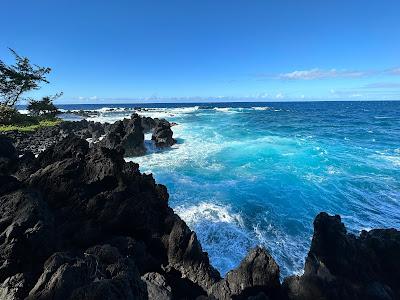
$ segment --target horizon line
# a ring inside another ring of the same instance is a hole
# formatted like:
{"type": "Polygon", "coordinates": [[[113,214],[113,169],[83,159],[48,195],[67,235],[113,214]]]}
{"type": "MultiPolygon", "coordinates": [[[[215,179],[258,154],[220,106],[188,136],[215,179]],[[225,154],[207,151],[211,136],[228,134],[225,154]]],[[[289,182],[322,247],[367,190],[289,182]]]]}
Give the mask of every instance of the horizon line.
{"type": "MultiPolygon", "coordinates": [[[[138,105],[161,104],[215,104],[238,103],[303,103],[334,102],[396,102],[400,101],[400,99],[376,99],[372,100],[366,99],[359,99],[343,100],[334,99],[330,100],[289,100],[281,101],[283,100],[278,101],[274,100],[256,101],[217,101],[195,102],[196,101],[188,102],[123,102],[117,103],[119,102],[104,102],[100,103],[98,102],[94,102],[58,103],[55,100],[55,105],[103,105],[107,104],[116,105],[131,105],[133,104],[138,105]]],[[[19,104],[16,106],[25,106],[28,104],[19,104]]]]}

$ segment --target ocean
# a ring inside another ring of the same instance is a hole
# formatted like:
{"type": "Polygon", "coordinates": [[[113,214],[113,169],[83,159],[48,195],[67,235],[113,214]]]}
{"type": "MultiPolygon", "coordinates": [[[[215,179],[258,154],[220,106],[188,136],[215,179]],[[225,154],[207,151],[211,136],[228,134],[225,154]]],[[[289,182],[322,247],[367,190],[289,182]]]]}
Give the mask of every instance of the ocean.
{"type": "Polygon", "coordinates": [[[100,115],[90,119],[95,121],[112,122],[131,115],[134,107],[147,107],[148,111],[138,111],[142,115],[164,118],[177,123],[173,130],[178,143],[169,149],[161,150],[155,148],[151,141],[151,135],[146,135],[147,156],[126,159],[139,163],[141,172],[153,173],[157,182],[167,186],[170,196],[170,205],[197,234],[204,250],[208,252],[213,265],[224,275],[239,264],[250,248],[260,244],[267,248],[280,266],[282,277],[301,273],[312,238],[314,217],[321,211],[340,215],[349,232],[357,234],[362,230],[393,227],[400,230],[400,102],[318,102],[296,103],[258,103],[248,103],[89,105],[60,105],[64,109],[88,109],[100,111],[100,115]]]}

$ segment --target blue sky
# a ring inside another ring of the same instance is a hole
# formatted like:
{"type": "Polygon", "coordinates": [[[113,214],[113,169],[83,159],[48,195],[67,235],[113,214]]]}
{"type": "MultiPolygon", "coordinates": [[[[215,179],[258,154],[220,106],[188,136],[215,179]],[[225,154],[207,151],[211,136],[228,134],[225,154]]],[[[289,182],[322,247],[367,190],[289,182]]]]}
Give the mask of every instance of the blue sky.
{"type": "Polygon", "coordinates": [[[332,1],[310,0],[241,0],[161,1],[145,0],[141,1],[13,0],[1,2],[2,16],[0,20],[0,58],[10,63],[13,59],[6,47],[11,47],[37,64],[54,68],[49,78],[51,83],[32,95],[37,96],[63,91],[64,95],[59,101],[65,103],[199,101],[231,101],[354,100],[400,100],[400,1],[336,0],[332,1]]]}

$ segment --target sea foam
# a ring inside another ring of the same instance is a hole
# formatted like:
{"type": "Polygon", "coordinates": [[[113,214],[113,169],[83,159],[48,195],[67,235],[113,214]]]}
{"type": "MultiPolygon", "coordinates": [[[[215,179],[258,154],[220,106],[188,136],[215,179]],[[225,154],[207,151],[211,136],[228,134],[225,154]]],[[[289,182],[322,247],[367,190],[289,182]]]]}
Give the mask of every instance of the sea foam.
{"type": "MultiPolygon", "coordinates": [[[[146,134],[147,155],[140,157],[125,158],[139,163],[141,172],[153,173],[156,181],[166,185],[170,196],[169,205],[195,230],[204,250],[208,252],[211,261],[222,274],[238,265],[252,246],[261,245],[267,248],[280,266],[282,276],[297,274],[302,269],[311,241],[314,217],[321,211],[342,215],[349,232],[357,233],[364,228],[391,227],[400,228],[399,214],[400,210],[400,174],[399,161],[400,119],[398,115],[400,103],[386,103],[384,107],[379,103],[359,102],[349,105],[342,103],[275,103],[264,106],[259,103],[211,105],[188,105],[184,107],[152,107],[136,111],[143,116],[162,117],[179,124],[173,127],[174,136],[179,142],[171,148],[157,149],[146,134]]],[[[110,122],[127,117],[134,111],[133,106],[128,110],[100,111],[97,120],[110,122]]]]}

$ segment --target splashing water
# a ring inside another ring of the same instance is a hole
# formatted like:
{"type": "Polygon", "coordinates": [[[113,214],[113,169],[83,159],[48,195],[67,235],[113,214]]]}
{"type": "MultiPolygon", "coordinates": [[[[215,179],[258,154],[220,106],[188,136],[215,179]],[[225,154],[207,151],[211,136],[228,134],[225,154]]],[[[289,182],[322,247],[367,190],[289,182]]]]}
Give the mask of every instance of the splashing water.
{"type": "MultiPolygon", "coordinates": [[[[166,185],[170,194],[170,204],[197,234],[204,250],[208,252],[212,263],[224,274],[238,265],[250,248],[256,245],[264,245],[279,263],[283,276],[301,272],[312,237],[312,222],[317,213],[324,211],[333,214],[339,214],[350,231],[357,233],[361,230],[379,227],[400,227],[400,102],[320,102],[316,103],[238,103],[219,105],[154,105],[140,114],[155,117],[163,117],[180,125],[173,126],[174,136],[179,142],[170,149],[160,151],[151,146],[151,141],[146,141],[150,151],[145,157],[127,158],[139,163],[142,172],[152,172],[158,182],[166,185]]],[[[111,111],[103,108],[94,120],[110,122],[130,116],[133,106],[119,110],[111,111]]]]}

